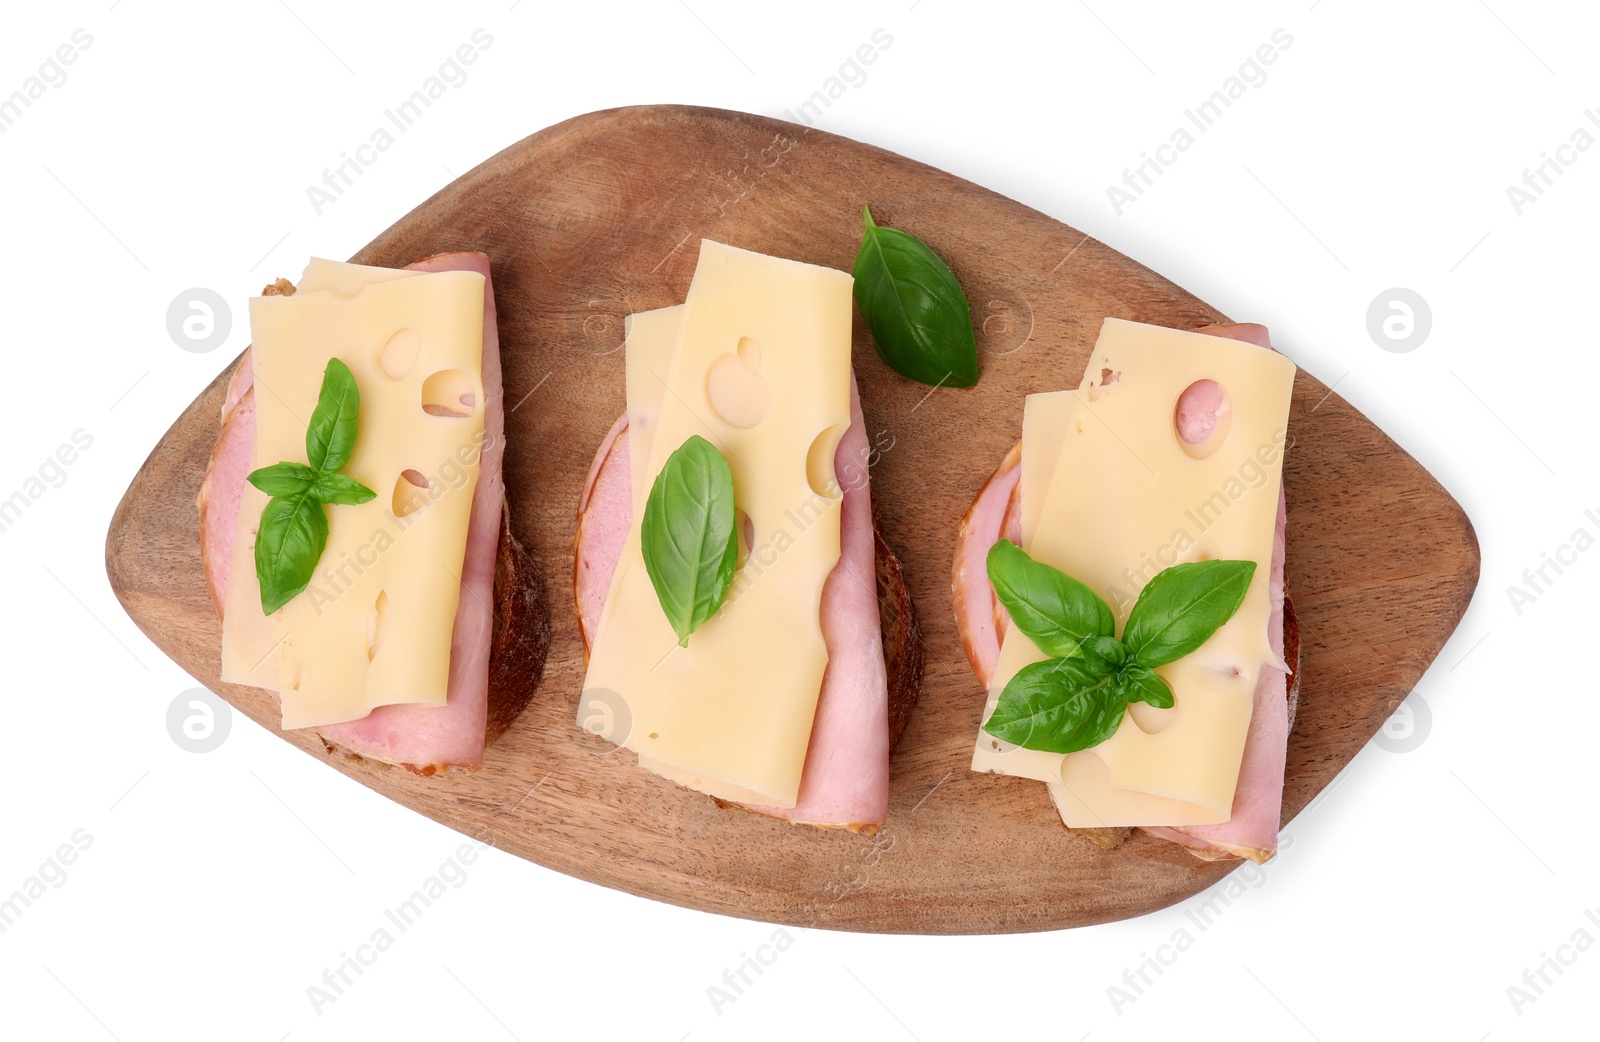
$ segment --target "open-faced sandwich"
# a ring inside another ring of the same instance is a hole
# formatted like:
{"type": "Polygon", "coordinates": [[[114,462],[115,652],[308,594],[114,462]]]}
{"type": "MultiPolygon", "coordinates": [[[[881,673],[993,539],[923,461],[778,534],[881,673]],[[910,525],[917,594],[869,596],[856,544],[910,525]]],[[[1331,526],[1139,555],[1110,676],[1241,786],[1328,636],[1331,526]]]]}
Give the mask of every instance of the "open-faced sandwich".
{"type": "Polygon", "coordinates": [[[1287,746],[1297,691],[1299,632],[1284,580],[1285,508],[1281,477],[1294,364],[1271,349],[1264,327],[1249,325],[1210,326],[1191,333],[1107,318],[1079,388],[1027,397],[1021,438],[980,493],[961,525],[954,570],[954,605],[970,664],[988,693],[972,769],[1043,780],[1064,823],[1106,846],[1116,845],[1136,826],[1183,846],[1199,857],[1267,860],[1276,853],[1287,746]]]}
{"type": "Polygon", "coordinates": [[[899,564],[875,529],[869,483],[871,455],[851,361],[852,278],[843,272],[705,241],[685,304],[630,316],[626,337],[626,409],[598,450],[580,505],[575,574],[576,603],[589,660],[579,724],[592,726],[592,705],[605,705],[604,736],[638,754],[639,766],[725,802],[795,823],[873,831],[887,817],[889,754],[919,690],[923,652],[899,564]]]}
{"type": "Polygon", "coordinates": [[[313,728],[331,751],[406,767],[423,775],[482,766],[484,750],[518,715],[538,683],[549,643],[548,613],[535,565],[512,536],[501,471],[504,423],[498,338],[487,256],[452,252],[393,269],[312,260],[298,286],[279,280],[250,302],[252,342],[227,387],[221,429],[199,497],[200,536],[207,581],[223,623],[221,680],[277,692],[285,729],[313,728]]]}

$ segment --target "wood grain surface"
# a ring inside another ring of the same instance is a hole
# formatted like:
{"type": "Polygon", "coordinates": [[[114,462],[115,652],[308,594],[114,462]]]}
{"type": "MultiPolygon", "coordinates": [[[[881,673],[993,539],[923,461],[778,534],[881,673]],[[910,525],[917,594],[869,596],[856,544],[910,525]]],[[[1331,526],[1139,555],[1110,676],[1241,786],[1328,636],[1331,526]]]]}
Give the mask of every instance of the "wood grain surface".
{"type": "MultiPolygon", "coordinates": [[[[352,258],[393,267],[441,251],[482,250],[492,258],[504,364],[509,447],[505,475],[517,537],[536,555],[552,603],[553,642],[542,685],[532,704],[488,752],[482,771],[428,779],[327,754],[312,733],[279,733],[341,773],[474,838],[594,883],[694,908],[785,924],[879,932],[972,933],[1056,929],[1141,915],[1193,895],[1229,872],[1143,834],[1108,852],[1063,829],[1041,782],[972,773],[967,766],[985,698],[964,661],[950,603],[950,570],[957,525],[976,492],[1020,432],[1024,394],[1075,386],[1105,315],[1190,329],[1226,316],[1111,248],[1019,203],[879,148],[763,117],[701,108],[654,106],[595,112],[533,134],[446,186],[352,258]],[[889,823],[876,837],[803,828],[726,808],[645,772],[575,723],[584,670],[571,589],[575,508],[595,448],[623,407],[623,317],[683,301],[701,238],[849,270],[867,202],[880,222],[918,234],[948,260],[970,296],[981,349],[981,383],[971,390],[931,389],[902,379],[879,362],[858,316],[853,350],[870,437],[886,447],[871,479],[883,531],[902,559],[923,627],[928,668],[920,703],[893,760],[889,823]]],[[[1472,526],[1457,504],[1421,466],[1353,408],[1304,370],[1296,378],[1284,475],[1289,505],[1287,572],[1304,633],[1300,706],[1289,747],[1284,817],[1286,823],[1351,760],[1410,690],[1456,626],[1477,582],[1479,555],[1472,526]]],[[[106,555],[111,584],[135,623],[175,661],[265,728],[280,730],[275,696],[218,682],[220,630],[200,567],[195,499],[214,439],[226,371],[176,421],[133,481],[111,522],[106,555]]]]}

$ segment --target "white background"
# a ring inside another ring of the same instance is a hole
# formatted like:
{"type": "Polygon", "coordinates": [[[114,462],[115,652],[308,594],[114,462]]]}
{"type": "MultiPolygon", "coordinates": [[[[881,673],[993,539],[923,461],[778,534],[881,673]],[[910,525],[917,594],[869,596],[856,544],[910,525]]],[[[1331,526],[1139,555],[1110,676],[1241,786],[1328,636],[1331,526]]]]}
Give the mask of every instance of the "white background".
{"type": "Polygon", "coordinates": [[[0,137],[5,410],[0,498],[17,490],[80,427],[94,441],[0,538],[4,601],[6,788],[0,843],[0,898],[36,873],[79,828],[92,843],[0,937],[0,1036],[74,1039],[617,1038],[621,1039],[972,1038],[1028,1026],[1042,1038],[1594,1038],[1600,947],[1564,947],[1578,931],[1600,943],[1592,768],[1599,715],[1592,666],[1600,553],[1585,551],[1519,612],[1507,590],[1583,528],[1600,535],[1594,440],[1597,149],[1583,152],[1519,215],[1506,191],[1581,126],[1600,98],[1589,5],[1331,0],[1290,4],[959,4],[952,0],[770,8],[713,0],[635,6],[465,0],[423,5],[101,2],[13,5],[0,40],[0,97],[17,88],[80,27],[93,42],[0,137]],[[1021,200],[1144,262],[1235,317],[1266,322],[1290,356],[1364,411],[1437,475],[1473,518],[1483,547],[1483,581],[1471,611],[1392,727],[1394,751],[1369,745],[1321,800],[1286,828],[1291,846],[1205,931],[1179,907],[1133,921],[1061,933],[973,938],[887,937],[790,930],[791,944],[736,1001],[715,1008],[706,990],[774,934],[773,926],[692,912],[599,889],[492,850],[334,1002],[316,1010],[306,993],[462,842],[238,717],[222,748],[199,756],[168,737],[167,706],[195,683],[139,634],[110,594],[101,558],[106,523],[124,487],[170,421],[247,342],[242,303],[272,275],[295,275],[308,255],[347,256],[446,182],[522,136],[584,111],[632,103],[691,102],[778,116],[800,104],[880,27],[893,42],[816,125],[900,152],[1021,200]],[[305,192],[478,27],[493,39],[453,90],[319,217],[305,192]],[[1293,37],[1267,74],[1120,216],[1106,192],[1281,27],[1293,37]],[[168,303],[193,286],[213,287],[236,306],[231,337],[209,355],[180,351],[166,332],[168,303]],[[1432,333],[1410,354],[1381,350],[1367,332],[1368,305],[1391,286],[1417,290],[1432,308],[1432,333]],[[1107,992],[1149,955],[1169,962],[1130,1003],[1107,992]],[[1547,957],[1570,962],[1536,994],[1522,977],[1547,957]]]}

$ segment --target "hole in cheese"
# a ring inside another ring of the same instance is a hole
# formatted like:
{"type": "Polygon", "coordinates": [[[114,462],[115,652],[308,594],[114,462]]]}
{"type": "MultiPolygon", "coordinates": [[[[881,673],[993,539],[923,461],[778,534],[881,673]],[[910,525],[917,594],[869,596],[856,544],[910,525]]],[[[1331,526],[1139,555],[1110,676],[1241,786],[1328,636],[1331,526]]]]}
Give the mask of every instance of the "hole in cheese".
{"type": "Polygon", "coordinates": [[[382,645],[387,635],[389,626],[389,602],[386,591],[380,591],[375,601],[374,608],[368,625],[367,652],[368,661],[371,662],[382,645]]]}
{"type": "Polygon", "coordinates": [[[1178,397],[1173,414],[1174,430],[1180,446],[1192,458],[1199,460],[1208,458],[1226,440],[1232,417],[1231,401],[1225,390],[1215,380],[1203,379],[1190,384],[1178,397]]]}
{"type": "Polygon", "coordinates": [[[429,493],[431,487],[427,478],[416,469],[406,469],[396,480],[392,497],[392,511],[395,517],[404,518],[425,507],[431,500],[429,493]]]}
{"type": "Polygon", "coordinates": [[[739,340],[735,351],[722,356],[712,366],[707,375],[706,394],[712,411],[725,422],[736,428],[745,429],[754,427],[765,418],[770,401],[765,379],[757,373],[761,359],[759,345],[748,336],[739,340]]]}
{"type": "Polygon", "coordinates": [[[1175,710],[1158,708],[1143,702],[1133,702],[1128,704],[1128,711],[1135,725],[1146,734],[1159,734],[1175,719],[1175,710]]]}
{"type": "Polygon", "coordinates": [[[420,353],[421,347],[421,336],[415,329],[407,327],[395,332],[380,350],[378,363],[385,375],[394,380],[404,379],[412,370],[420,353]]]}
{"type": "Polygon", "coordinates": [[[846,429],[847,424],[836,424],[824,429],[814,438],[807,452],[806,469],[808,485],[817,496],[827,499],[838,499],[842,497],[842,491],[837,480],[834,466],[837,447],[846,429]]]}
{"type": "Polygon", "coordinates": [[[736,347],[736,353],[743,366],[753,373],[758,373],[761,368],[761,350],[758,343],[750,337],[741,337],[736,347]]]}
{"type": "Polygon", "coordinates": [[[736,510],[736,530],[739,540],[736,569],[742,569],[754,545],[754,524],[748,513],[741,508],[736,510]]]}
{"type": "Polygon", "coordinates": [[[477,391],[475,382],[469,374],[460,369],[449,369],[433,373],[422,383],[421,402],[423,411],[434,416],[462,418],[472,415],[477,391]]]}

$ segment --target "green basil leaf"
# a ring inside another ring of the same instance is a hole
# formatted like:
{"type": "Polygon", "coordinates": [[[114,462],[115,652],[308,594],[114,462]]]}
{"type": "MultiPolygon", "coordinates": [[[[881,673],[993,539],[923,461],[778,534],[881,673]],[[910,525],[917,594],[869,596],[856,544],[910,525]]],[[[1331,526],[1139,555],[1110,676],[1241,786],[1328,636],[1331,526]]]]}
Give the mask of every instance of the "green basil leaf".
{"type": "Polygon", "coordinates": [[[720,609],[730,587],[737,561],[738,542],[731,470],[720,452],[701,436],[692,436],[670,455],[651,487],[641,524],[641,548],[648,575],[681,646],[686,646],[690,635],[720,609]]]}
{"type": "Polygon", "coordinates": [[[298,495],[272,498],[263,511],[255,545],[255,561],[264,615],[271,615],[307,587],[327,542],[328,524],[323,505],[305,492],[298,495]]]}
{"type": "Polygon", "coordinates": [[[311,417],[306,436],[307,455],[311,468],[321,474],[332,474],[343,468],[348,461],[353,450],[358,430],[359,391],[354,377],[347,365],[337,358],[331,358],[326,366],[318,400],[311,417]]]}
{"type": "Polygon", "coordinates": [[[347,476],[338,474],[324,474],[316,478],[310,489],[311,496],[326,504],[353,505],[367,502],[375,498],[375,492],[356,480],[347,476]]]}
{"type": "Polygon", "coordinates": [[[251,472],[247,477],[247,481],[268,496],[294,496],[306,491],[316,479],[316,472],[306,465],[292,462],[282,462],[251,472]]]}
{"type": "Polygon", "coordinates": [[[986,564],[988,576],[997,596],[1012,621],[1044,654],[1054,657],[1068,657],[1078,654],[1080,644],[1088,638],[1099,636],[1111,637],[1114,631],[1114,620],[1109,606],[1087,586],[1049,565],[1034,561],[1015,544],[1001,539],[989,551],[986,564]]]}
{"type": "Polygon", "coordinates": [[[1245,598],[1256,567],[1255,562],[1214,560],[1179,564],[1163,569],[1144,587],[1134,605],[1122,639],[1137,662],[1149,668],[1170,663],[1196,650],[1235,614],[1245,598]]]}
{"type": "Polygon", "coordinates": [[[1096,673],[1079,658],[1069,658],[1033,663],[1019,671],[1005,687],[994,711],[982,729],[1016,746],[1051,753],[1069,753],[1096,746],[1111,737],[1122,723],[1126,702],[1117,689],[1117,675],[1096,673]]]}
{"type": "Polygon", "coordinates": [[[1122,670],[1129,661],[1129,653],[1122,641],[1107,635],[1099,635],[1085,639],[1078,649],[1088,668],[1097,673],[1114,673],[1122,670]]]}
{"type": "Polygon", "coordinates": [[[1157,708],[1172,708],[1174,704],[1173,692],[1164,680],[1150,668],[1135,662],[1128,662],[1118,674],[1119,693],[1129,702],[1143,701],[1157,708]]]}
{"type": "Polygon", "coordinates": [[[350,459],[358,432],[359,390],[348,365],[333,357],[327,364],[305,439],[309,465],[285,461],[250,473],[249,482],[272,497],[263,510],[255,544],[255,561],[263,612],[269,616],[306,588],[327,544],[329,527],[324,503],[350,505],[371,501],[376,493],[354,479],[337,473],[350,459]]]}
{"type": "Polygon", "coordinates": [[[907,378],[935,386],[970,387],[978,381],[977,349],[967,300],[953,273],[941,258],[918,239],[901,231],[876,225],[868,208],[863,207],[864,237],[853,266],[855,301],[872,334],[877,353],[886,365],[907,378]]]}

